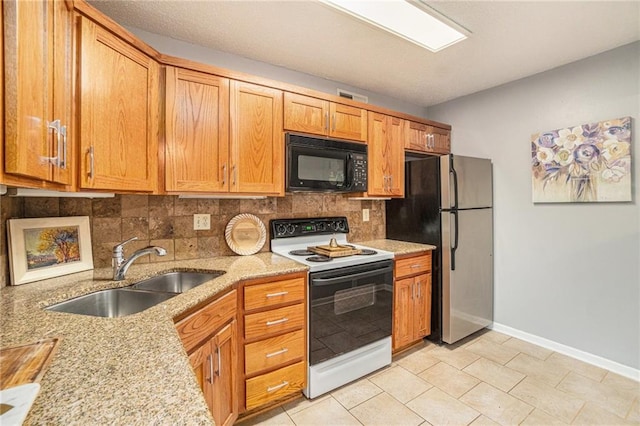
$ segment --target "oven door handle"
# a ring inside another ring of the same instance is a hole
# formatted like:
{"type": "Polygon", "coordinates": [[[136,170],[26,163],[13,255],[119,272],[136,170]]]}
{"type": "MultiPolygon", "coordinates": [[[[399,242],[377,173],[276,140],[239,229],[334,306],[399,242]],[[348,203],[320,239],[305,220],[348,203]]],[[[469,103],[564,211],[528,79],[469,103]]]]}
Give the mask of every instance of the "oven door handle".
{"type": "Polygon", "coordinates": [[[392,266],[389,266],[381,268],[353,274],[345,275],[340,276],[332,278],[314,278],[310,281],[312,286],[324,286],[331,285],[335,283],[347,280],[360,278],[368,276],[377,275],[381,273],[392,272],[392,266]]]}

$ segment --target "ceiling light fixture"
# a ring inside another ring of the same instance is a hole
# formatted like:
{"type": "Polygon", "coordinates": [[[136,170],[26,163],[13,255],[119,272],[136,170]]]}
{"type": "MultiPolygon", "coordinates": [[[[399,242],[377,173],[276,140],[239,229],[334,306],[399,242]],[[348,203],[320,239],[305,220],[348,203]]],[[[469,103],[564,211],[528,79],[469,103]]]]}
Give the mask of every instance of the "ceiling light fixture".
{"type": "Polygon", "coordinates": [[[446,18],[421,1],[387,0],[320,0],[325,4],[342,11],[394,34],[433,52],[439,51],[467,38],[468,31],[446,18]]]}

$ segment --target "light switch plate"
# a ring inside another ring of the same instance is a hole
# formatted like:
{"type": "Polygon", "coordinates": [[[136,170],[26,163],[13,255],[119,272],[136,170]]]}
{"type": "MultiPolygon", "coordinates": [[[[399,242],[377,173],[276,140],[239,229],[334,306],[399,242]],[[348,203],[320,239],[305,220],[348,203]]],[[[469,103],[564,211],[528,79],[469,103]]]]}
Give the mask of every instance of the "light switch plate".
{"type": "Polygon", "coordinates": [[[363,222],[368,222],[370,220],[369,215],[369,209],[362,209],[362,218],[363,222]]]}
{"type": "Polygon", "coordinates": [[[210,220],[211,215],[209,214],[194,214],[194,230],[207,230],[211,229],[211,225],[210,220]]]}

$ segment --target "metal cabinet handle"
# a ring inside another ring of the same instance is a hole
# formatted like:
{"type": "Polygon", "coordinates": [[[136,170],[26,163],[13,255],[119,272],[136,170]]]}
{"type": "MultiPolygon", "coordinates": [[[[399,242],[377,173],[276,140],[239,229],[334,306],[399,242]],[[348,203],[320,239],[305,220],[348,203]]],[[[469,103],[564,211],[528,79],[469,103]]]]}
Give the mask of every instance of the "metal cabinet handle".
{"type": "Polygon", "coordinates": [[[94,176],[94,162],[95,158],[94,153],[94,147],[90,146],[88,150],[89,158],[89,165],[88,178],[93,180],[94,176]]]}
{"type": "Polygon", "coordinates": [[[235,186],[236,185],[237,173],[237,168],[235,164],[232,167],[232,180],[231,184],[235,186]]]}
{"type": "Polygon", "coordinates": [[[217,355],[217,369],[214,370],[215,375],[219,377],[221,377],[221,354],[220,347],[216,347],[216,349],[215,351],[217,355]]]}
{"type": "Polygon", "coordinates": [[[267,321],[266,324],[268,326],[275,325],[287,322],[288,320],[289,319],[285,317],[278,320],[271,321],[267,321]]]}
{"type": "Polygon", "coordinates": [[[52,131],[56,133],[57,147],[57,155],[54,157],[48,157],[47,160],[52,164],[62,169],[66,169],[67,157],[67,139],[66,126],[61,126],[61,121],[58,119],[47,123],[47,128],[52,131]]]}
{"type": "Polygon", "coordinates": [[[418,264],[414,264],[409,267],[411,268],[418,268],[422,265],[418,264]]]}
{"type": "Polygon", "coordinates": [[[206,380],[210,383],[213,383],[213,358],[212,354],[210,354],[207,356],[207,360],[209,365],[209,376],[206,380]]]}
{"type": "Polygon", "coordinates": [[[284,353],[288,352],[288,348],[282,348],[281,350],[270,353],[265,355],[266,358],[270,358],[274,356],[280,355],[284,353]]]}
{"type": "Polygon", "coordinates": [[[327,132],[329,131],[329,113],[327,112],[325,112],[325,122],[324,127],[327,132]]]}
{"type": "Polygon", "coordinates": [[[333,114],[332,117],[332,131],[334,131],[335,133],[336,127],[336,114],[333,114]]]}
{"type": "Polygon", "coordinates": [[[267,392],[269,393],[275,391],[284,387],[288,385],[289,383],[286,381],[282,381],[282,383],[278,385],[274,386],[271,386],[267,388],[267,392]]]}
{"type": "Polygon", "coordinates": [[[282,292],[270,293],[265,296],[268,298],[283,296],[288,294],[290,292],[286,291],[280,291],[282,292]]]}
{"type": "Polygon", "coordinates": [[[389,184],[389,192],[392,192],[393,190],[393,175],[390,175],[389,178],[390,183],[389,184]]]}
{"type": "Polygon", "coordinates": [[[421,287],[420,282],[417,282],[416,285],[418,289],[418,299],[422,298],[421,297],[421,287]]]}
{"type": "Polygon", "coordinates": [[[222,171],[223,174],[222,179],[222,185],[225,185],[226,183],[227,167],[227,163],[223,164],[222,171]]]}

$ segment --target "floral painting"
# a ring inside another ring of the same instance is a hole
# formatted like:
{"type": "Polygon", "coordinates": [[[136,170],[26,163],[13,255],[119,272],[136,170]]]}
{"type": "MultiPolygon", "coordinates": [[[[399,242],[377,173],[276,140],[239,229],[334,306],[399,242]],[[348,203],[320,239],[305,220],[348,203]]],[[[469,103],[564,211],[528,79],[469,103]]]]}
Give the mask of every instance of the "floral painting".
{"type": "Polygon", "coordinates": [[[531,140],[532,162],[533,202],[618,202],[631,201],[631,121],[630,117],[616,119],[580,125],[557,130],[533,134],[531,140]]]}

